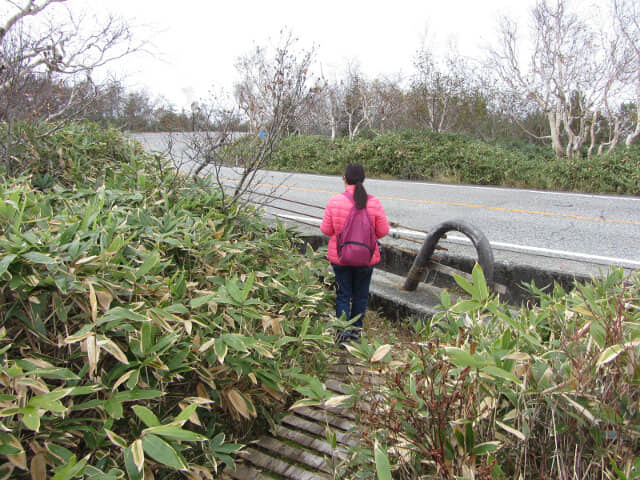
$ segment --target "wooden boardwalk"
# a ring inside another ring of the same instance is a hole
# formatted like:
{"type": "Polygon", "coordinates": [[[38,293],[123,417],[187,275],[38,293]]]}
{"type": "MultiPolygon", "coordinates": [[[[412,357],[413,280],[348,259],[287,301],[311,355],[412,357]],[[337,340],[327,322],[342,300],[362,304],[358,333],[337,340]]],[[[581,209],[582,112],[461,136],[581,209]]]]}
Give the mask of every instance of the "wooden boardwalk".
{"type": "MultiPolygon", "coordinates": [[[[300,480],[322,480],[340,478],[340,465],[348,456],[348,447],[358,445],[358,427],[355,413],[350,409],[335,407],[318,406],[296,408],[283,418],[280,423],[271,430],[270,435],[266,435],[244,448],[236,458],[236,470],[226,467],[221,478],[241,480],[256,479],[272,480],[276,478],[300,480]],[[327,441],[335,434],[335,448],[327,441]]],[[[327,389],[338,395],[347,394],[346,384],[353,377],[360,382],[364,377],[373,378],[371,373],[366,372],[343,356],[341,361],[330,368],[330,373],[324,383],[327,389]]]]}

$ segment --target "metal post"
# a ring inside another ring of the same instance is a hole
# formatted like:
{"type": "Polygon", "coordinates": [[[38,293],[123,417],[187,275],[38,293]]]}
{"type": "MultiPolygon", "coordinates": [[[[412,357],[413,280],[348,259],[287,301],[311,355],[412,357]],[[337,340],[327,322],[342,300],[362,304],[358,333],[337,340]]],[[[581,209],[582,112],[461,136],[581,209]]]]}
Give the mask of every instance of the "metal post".
{"type": "Polygon", "coordinates": [[[494,262],[493,253],[489,242],[482,232],[477,228],[464,220],[458,219],[454,219],[443,222],[435,227],[427,236],[407,276],[407,278],[402,288],[408,291],[414,291],[420,282],[424,279],[428,265],[436,248],[438,242],[448,231],[458,231],[468,237],[472,242],[478,254],[478,262],[482,268],[488,284],[493,284],[494,262]]]}

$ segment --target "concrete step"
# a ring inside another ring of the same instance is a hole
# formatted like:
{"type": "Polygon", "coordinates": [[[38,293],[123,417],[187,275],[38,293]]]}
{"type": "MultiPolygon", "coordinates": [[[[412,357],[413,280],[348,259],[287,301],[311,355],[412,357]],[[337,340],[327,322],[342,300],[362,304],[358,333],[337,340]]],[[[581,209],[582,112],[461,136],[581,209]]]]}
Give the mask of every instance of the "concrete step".
{"type": "MultiPolygon", "coordinates": [[[[406,277],[401,276],[375,268],[370,289],[369,304],[371,308],[383,310],[384,314],[391,320],[402,320],[410,318],[419,319],[429,318],[439,311],[440,298],[445,289],[426,283],[420,283],[415,291],[406,291],[402,289],[406,277]]],[[[462,297],[458,294],[447,290],[453,303],[462,297]]]]}

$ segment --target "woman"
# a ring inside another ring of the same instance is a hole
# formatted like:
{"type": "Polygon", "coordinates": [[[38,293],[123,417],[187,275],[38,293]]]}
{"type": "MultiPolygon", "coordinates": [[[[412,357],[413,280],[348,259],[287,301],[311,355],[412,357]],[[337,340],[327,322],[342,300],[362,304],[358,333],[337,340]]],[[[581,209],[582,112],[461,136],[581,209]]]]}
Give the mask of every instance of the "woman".
{"type": "Polygon", "coordinates": [[[353,163],[346,167],[344,177],[345,190],[350,196],[343,194],[336,195],[329,199],[320,228],[323,233],[330,237],[328,248],[328,258],[334,270],[337,285],[336,302],[336,315],[339,319],[343,314],[347,320],[355,320],[353,324],[354,330],[341,334],[340,342],[344,342],[350,338],[358,340],[363,324],[363,318],[367,307],[369,290],[373,268],[380,260],[380,250],[377,243],[368,266],[359,267],[341,265],[338,254],[337,236],[341,231],[352,208],[366,209],[377,239],[384,237],[389,231],[389,225],[383,208],[380,202],[376,197],[368,195],[363,185],[365,177],[364,169],[361,164],[353,163]]]}

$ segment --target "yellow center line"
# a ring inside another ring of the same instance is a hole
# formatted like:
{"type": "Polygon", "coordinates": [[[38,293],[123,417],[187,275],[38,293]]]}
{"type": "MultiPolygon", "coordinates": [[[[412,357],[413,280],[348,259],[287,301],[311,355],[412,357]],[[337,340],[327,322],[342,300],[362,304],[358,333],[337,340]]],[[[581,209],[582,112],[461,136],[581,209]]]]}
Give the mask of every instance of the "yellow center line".
{"type": "MultiPolygon", "coordinates": [[[[598,217],[592,217],[568,214],[509,208],[479,205],[455,202],[415,199],[410,199],[399,197],[392,197],[376,195],[378,199],[393,201],[425,204],[442,205],[491,210],[505,212],[564,218],[612,223],[636,225],[640,225],[640,221],[610,219],[598,217]]],[[[304,187],[300,187],[259,183],[255,183],[255,185],[273,188],[282,188],[292,190],[321,193],[336,194],[343,193],[334,191],[304,187]]],[[[234,181],[229,179],[223,179],[225,180],[234,181]]]]}

